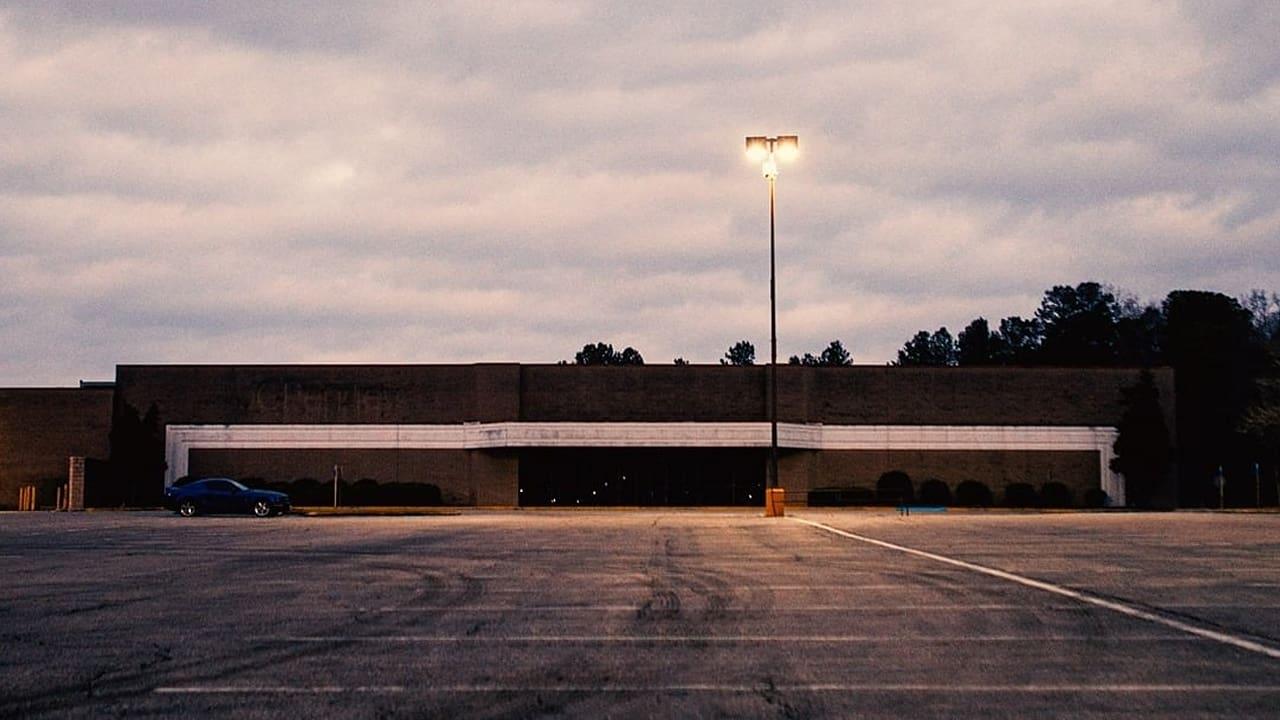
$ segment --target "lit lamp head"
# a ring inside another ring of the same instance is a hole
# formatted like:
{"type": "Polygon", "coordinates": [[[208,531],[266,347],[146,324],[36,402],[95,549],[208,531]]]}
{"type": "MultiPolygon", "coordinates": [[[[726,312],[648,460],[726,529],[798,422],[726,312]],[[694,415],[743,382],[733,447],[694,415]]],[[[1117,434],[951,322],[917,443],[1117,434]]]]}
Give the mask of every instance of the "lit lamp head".
{"type": "Polygon", "coordinates": [[[776,179],[778,174],[777,160],[789,161],[798,155],[798,136],[792,135],[785,135],[777,137],[752,136],[746,137],[746,150],[748,158],[754,162],[761,162],[763,176],[771,181],[776,179]]]}
{"type": "Polygon", "coordinates": [[[778,173],[778,169],[776,160],[774,154],[770,153],[765,159],[762,164],[762,173],[764,178],[770,180],[776,180],[778,173]]]}
{"type": "Polygon", "coordinates": [[[776,138],[775,151],[779,158],[784,161],[789,161],[795,159],[798,155],[798,136],[794,135],[784,135],[776,138]]]}

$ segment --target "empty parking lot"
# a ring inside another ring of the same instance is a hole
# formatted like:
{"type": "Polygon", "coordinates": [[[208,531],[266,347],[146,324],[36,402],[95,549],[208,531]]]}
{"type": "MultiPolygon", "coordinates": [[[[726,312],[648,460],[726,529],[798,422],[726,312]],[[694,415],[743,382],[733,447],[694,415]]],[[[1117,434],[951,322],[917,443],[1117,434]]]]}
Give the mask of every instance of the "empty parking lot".
{"type": "Polygon", "coordinates": [[[1280,698],[1280,515],[1192,513],[939,514],[902,518],[887,512],[808,512],[768,520],[749,512],[480,512],[452,516],[393,518],[180,518],[164,513],[0,514],[0,643],[0,715],[181,714],[396,716],[662,715],[739,716],[992,716],[1065,715],[1273,716],[1280,698]]]}

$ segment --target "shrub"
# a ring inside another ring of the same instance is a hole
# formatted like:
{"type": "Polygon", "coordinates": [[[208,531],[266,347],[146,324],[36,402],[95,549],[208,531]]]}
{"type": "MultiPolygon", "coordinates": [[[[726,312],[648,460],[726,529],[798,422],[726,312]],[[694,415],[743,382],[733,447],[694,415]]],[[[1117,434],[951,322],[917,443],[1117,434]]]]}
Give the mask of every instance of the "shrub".
{"type": "Polygon", "coordinates": [[[955,493],[955,500],[957,505],[968,507],[989,507],[992,503],[992,494],[989,488],[983,483],[967,479],[959,484],[955,493]]]}
{"type": "Polygon", "coordinates": [[[302,478],[289,483],[285,491],[290,497],[291,503],[295,505],[324,505],[332,503],[332,484],[321,484],[318,480],[311,478],[302,478]]]}
{"type": "Polygon", "coordinates": [[[1105,506],[1108,500],[1108,496],[1106,492],[1099,488],[1091,488],[1084,493],[1084,503],[1086,507],[1095,508],[1100,508],[1105,506]]]}
{"type": "Polygon", "coordinates": [[[808,505],[813,506],[842,506],[871,504],[875,499],[875,494],[871,489],[852,486],[847,487],[832,487],[816,488],[809,491],[808,496],[808,505]]]}
{"type": "Polygon", "coordinates": [[[911,502],[914,498],[913,486],[909,475],[902,471],[894,470],[882,474],[877,482],[876,489],[876,497],[878,501],[896,503],[911,502]]]}
{"type": "Polygon", "coordinates": [[[1031,484],[1023,482],[1009,484],[1005,487],[1004,500],[1006,506],[1018,508],[1034,507],[1039,504],[1039,498],[1035,489],[1031,484]]]}
{"type": "Polygon", "coordinates": [[[379,487],[377,481],[373,479],[365,478],[349,485],[344,483],[341,489],[340,501],[346,505],[378,505],[379,487]]]}
{"type": "Polygon", "coordinates": [[[935,505],[950,505],[952,502],[952,496],[949,486],[943,481],[936,479],[928,479],[921,483],[919,490],[918,496],[920,503],[935,505]]]}
{"type": "Polygon", "coordinates": [[[1042,485],[1040,493],[1041,497],[1041,502],[1044,507],[1055,508],[1065,508],[1073,506],[1073,497],[1070,489],[1064,483],[1053,481],[1042,485]]]}

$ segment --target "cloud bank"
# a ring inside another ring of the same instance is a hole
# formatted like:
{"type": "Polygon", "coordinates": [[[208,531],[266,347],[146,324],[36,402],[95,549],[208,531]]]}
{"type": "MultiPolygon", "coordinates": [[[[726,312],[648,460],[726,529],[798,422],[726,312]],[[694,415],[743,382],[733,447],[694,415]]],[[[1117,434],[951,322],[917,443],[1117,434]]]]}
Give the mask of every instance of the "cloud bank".
{"type": "Polygon", "coordinates": [[[915,330],[1032,311],[1047,286],[1095,279],[1150,299],[1176,288],[1280,290],[1280,20],[1280,4],[1237,0],[1208,3],[953,2],[921,8],[894,3],[731,4],[718,8],[618,3],[335,4],[305,9],[261,3],[13,3],[0,5],[0,262],[0,385],[69,384],[80,378],[110,378],[116,362],[553,362],[596,340],[637,347],[649,362],[713,362],[739,338],[768,347],[767,186],[741,152],[745,134],[799,133],[803,156],[783,169],[778,187],[779,355],[815,352],[840,337],[859,363],[885,363],[915,330]]]}

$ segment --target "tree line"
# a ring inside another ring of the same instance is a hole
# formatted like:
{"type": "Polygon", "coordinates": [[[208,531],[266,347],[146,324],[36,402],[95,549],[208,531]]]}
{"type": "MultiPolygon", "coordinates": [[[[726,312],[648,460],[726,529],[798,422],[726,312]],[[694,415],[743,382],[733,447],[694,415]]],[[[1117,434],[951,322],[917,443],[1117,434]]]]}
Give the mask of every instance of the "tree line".
{"type": "MultiPolygon", "coordinates": [[[[593,365],[600,366],[644,365],[643,355],[630,346],[616,351],[611,343],[598,342],[585,345],[575,355],[573,361],[563,360],[557,364],[593,365]]],[[[853,364],[852,355],[837,338],[817,355],[807,352],[802,356],[793,355],[789,359],[790,365],[817,366],[848,366],[853,364]]],[[[747,340],[742,340],[731,345],[719,361],[720,365],[747,366],[754,365],[756,360],[755,346],[747,340]]],[[[688,361],[681,357],[673,359],[674,365],[689,365],[688,361]]]]}
{"type": "Polygon", "coordinates": [[[1212,325],[1219,330],[1204,338],[1258,359],[1280,325],[1280,296],[1255,290],[1240,301],[1219,293],[1196,291],[1173,291],[1160,303],[1143,303],[1096,282],[1084,282],[1075,286],[1059,285],[1047,290],[1032,318],[1013,316],[1002,318],[994,331],[985,317],[977,317],[955,336],[944,326],[932,332],[920,330],[901,347],[893,364],[903,366],[982,366],[986,365],[1069,366],[1091,367],[1172,365],[1194,348],[1195,339],[1212,325]]]}
{"type": "Polygon", "coordinates": [[[1177,289],[1158,302],[1142,303],[1095,281],[1049,288],[1032,318],[1005,317],[993,331],[985,318],[977,317],[954,337],[945,326],[931,332],[922,329],[902,345],[895,366],[961,366],[1172,367],[1175,372],[1176,419],[1170,441],[1176,448],[1162,451],[1157,391],[1147,375],[1124,395],[1116,464],[1140,495],[1158,485],[1164,456],[1177,457],[1180,505],[1250,505],[1280,496],[1280,294],[1256,290],[1239,299],[1215,292],[1177,289]],[[1221,496],[1217,484],[1219,476],[1226,481],[1221,496]]]}
{"type": "MultiPolygon", "coordinates": [[[[1115,470],[1124,472],[1136,501],[1143,503],[1164,484],[1172,459],[1177,461],[1180,505],[1216,505],[1221,497],[1234,506],[1280,502],[1280,294],[1255,290],[1240,299],[1209,291],[1175,290],[1158,302],[1145,302],[1093,281],[1050,287],[1031,317],[1007,316],[993,326],[985,317],[976,317],[954,336],[946,327],[919,331],[904,343],[892,365],[907,367],[1172,367],[1175,372],[1175,426],[1166,428],[1157,387],[1148,373],[1122,394],[1115,470]],[[1220,497],[1216,478],[1225,477],[1225,490],[1220,497]]],[[[617,351],[608,343],[596,343],[575,354],[575,365],[640,365],[645,361],[631,346],[617,351]]],[[[827,367],[852,365],[851,355],[840,340],[834,340],[821,352],[790,356],[788,364],[827,367]]],[[[756,361],[755,345],[744,339],[731,345],[719,361],[723,365],[753,365],[756,361]]]]}

